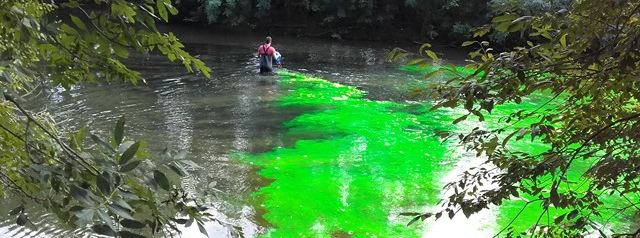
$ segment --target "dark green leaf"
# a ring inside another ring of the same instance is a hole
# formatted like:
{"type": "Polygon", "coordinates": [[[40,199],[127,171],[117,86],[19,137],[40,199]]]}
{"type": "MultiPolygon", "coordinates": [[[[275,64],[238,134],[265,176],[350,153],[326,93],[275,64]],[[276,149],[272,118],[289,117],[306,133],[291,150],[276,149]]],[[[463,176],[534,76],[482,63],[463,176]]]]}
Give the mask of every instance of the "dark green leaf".
{"type": "Polygon", "coordinates": [[[119,163],[121,165],[126,163],[134,157],[139,148],[140,144],[140,142],[136,142],[133,144],[121,155],[119,163]]]}
{"type": "Polygon", "coordinates": [[[465,115],[464,115],[456,119],[451,123],[456,124],[464,120],[466,120],[466,118],[467,118],[469,114],[465,115]]]}
{"type": "Polygon", "coordinates": [[[11,210],[9,214],[10,216],[14,216],[18,214],[23,212],[24,210],[24,206],[22,205],[19,206],[11,210]]]}
{"type": "Polygon", "coordinates": [[[79,187],[75,185],[71,185],[70,188],[70,195],[76,200],[86,204],[86,205],[90,205],[90,206],[94,204],[89,197],[88,192],[87,190],[79,187]]]}
{"type": "MultiPolygon", "coordinates": [[[[134,209],[124,200],[120,198],[114,198],[112,202],[117,205],[127,210],[133,211],[134,209]]],[[[133,200],[137,200],[140,198],[137,198],[133,200]]]]}
{"type": "Polygon", "coordinates": [[[420,216],[418,216],[414,217],[411,221],[410,219],[410,222],[408,222],[407,226],[410,226],[411,225],[420,219],[420,216]]]}
{"type": "Polygon", "coordinates": [[[131,162],[121,166],[119,170],[121,172],[125,173],[131,171],[137,167],[141,162],[140,160],[133,160],[135,161],[131,161],[131,162]]]}
{"type": "Polygon", "coordinates": [[[183,167],[178,164],[173,164],[166,166],[169,167],[172,171],[180,176],[184,176],[183,167]]]}
{"type": "Polygon", "coordinates": [[[208,234],[206,230],[202,221],[198,220],[197,223],[198,227],[200,232],[208,237],[208,234]]]}
{"type": "Polygon", "coordinates": [[[118,235],[116,233],[110,226],[103,224],[98,224],[94,225],[90,228],[96,233],[102,235],[114,237],[118,235]]]}
{"type": "Polygon", "coordinates": [[[566,214],[562,214],[562,215],[554,219],[554,223],[557,225],[559,225],[564,219],[566,214]]]}
{"type": "Polygon", "coordinates": [[[96,210],[97,215],[100,220],[105,224],[109,225],[113,231],[116,228],[112,226],[114,225],[110,225],[108,224],[113,224],[113,222],[112,217],[108,215],[106,211],[99,209],[101,210],[96,210]]]}
{"type": "Polygon", "coordinates": [[[118,235],[123,238],[145,238],[147,237],[139,234],[136,234],[129,231],[122,231],[118,232],[118,235]]]}
{"type": "Polygon", "coordinates": [[[185,224],[190,220],[188,219],[176,219],[176,221],[175,219],[176,223],[181,224],[185,224]]]}
{"type": "Polygon", "coordinates": [[[105,178],[104,174],[102,175],[98,175],[96,176],[96,180],[97,186],[101,193],[107,196],[109,196],[111,192],[111,184],[107,178],[105,178]]]}
{"type": "Polygon", "coordinates": [[[18,217],[16,221],[16,224],[20,226],[24,226],[27,222],[28,221],[28,217],[23,213],[21,213],[18,217]]]}
{"type": "Polygon", "coordinates": [[[131,215],[131,211],[124,208],[118,205],[114,204],[110,204],[107,206],[109,210],[110,211],[123,218],[128,219],[134,220],[134,219],[131,215]]]}
{"type": "Polygon", "coordinates": [[[74,206],[73,205],[70,209],[69,207],[69,211],[73,212],[77,212],[84,209],[85,207],[77,205],[74,206]]]}
{"type": "Polygon", "coordinates": [[[79,226],[83,226],[88,224],[92,222],[94,216],[95,210],[90,208],[86,208],[78,212],[76,212],[74,216],[77,218],[76,224],[79,226]]]}
{"type": "Polygon", "coordinates": [[[121,116],[117,122],[114,129],[114,136],[116,144],[116,147],[120,145],[124,138],[124,130],[125,120],[125,116],[121,116]]]}
{"type": "Polygon", "coordinates": [[[579,211],[578,210],[574,210],[570,212],[567,216],[567,220],[570,220],[575,218],[579,213],[579,211]]]}
{"type": "Polygon", "coordinates": [[[170,190],[170,186],[169,181],[165,174],[160,171],[156,170],[153,171],[155,181],[158,185],[161,188],[165,190],[170,190]]]}
{"type": "Polygon", "coordinates": [[[124,219],[120,221],[120,224],[124,227],[132,229],[141,229],[146,227],[146,224],[143,222],[138,221],[134,220],[126,219],[124,219]]]}
{"type": "Polygon", "coordinates": [[[91,137],[94,142],[106,149],[107,149],[112,152],[113,152],[117,151],[110,145],[97,136],[92,134],[91,137]]]}

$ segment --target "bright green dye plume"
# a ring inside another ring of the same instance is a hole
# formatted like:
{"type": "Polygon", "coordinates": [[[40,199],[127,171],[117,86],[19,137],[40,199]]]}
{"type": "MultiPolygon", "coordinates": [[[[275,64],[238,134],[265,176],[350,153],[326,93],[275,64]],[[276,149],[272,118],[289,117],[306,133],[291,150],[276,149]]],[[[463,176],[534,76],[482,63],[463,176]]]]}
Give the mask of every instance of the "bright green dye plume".
{"type": "MultiPolygon", "coordinates": [[[[434,132],[446,130],[453,131],[469,130],[477,126],[492,128],[499,123],[481,123],[471,119],[453,126],[450,122],[462,114],[444,110],[429,112],[430,103],[400,103],[385,101],[372,101],[364,98],[366,93],[351,86],[347,86],[299,74],[280,71],[278,84],[288,91],[274,102],[278,107],[299,107],[311,110],[285,123],[288,138],[298,138],[294,145],[255,155],[243,155],[242,159],[261,167],[259,174],[274,181],[254,194],[262,202],[266,213],[263,217],[274,226],[261,237],[420,237],[429,232],[424,225],[405,226],[411,217],[398,216],[400,212],[415,211],[432,211],[442,195],[443,178],[456,169],[461,158],[465,157],[474,163],[483,160],[467,154],[453,141],[442,144],[438,137],[433,136],[434,132]]],[[[523,199],[504,203],[487,223],[491,233],[497,232],[497,228],[508,224],[524,204],[523,199]]],[[[519,229],[527,229],[538,217],[541,210],[537,203],[528,208],[514,224],[519,229]]],[[[534,97],[520,104],[502,106],[495,109],[503,115],[524,108],[536,108],[543,102],[534,97]]],[[[543,151],[547,148],[525,140],[513,146],[531,151],[543,151]]],[[[500,115],[487,116],[487,122],[497,122],[500,115]]],[[[553,210],[549,219],[566,212],[553,210]]],[[[575,171],[569,174],[570,179],[578,177],[581,171],[575,171]]]]}
{"type": "Polygon", "coordinates": [[[250,156],[245,159],[263,167],[259,174],[275,181],[255,194],[264,199],[264,206],[267,211],[265,218],[275,226],[264,237],[416,237],[421,233],[420,226],[406,227],[407,217],[398,217],[399,213],[409,211],[421,211],[438,201],[440,182],[443,172],[449,170],[447,149],[440,145],[439,139],[431,136],[434,128],[441,127],[437,114],[420,116],[402,111],[411,111],[412,105],[363,99],[365,93],[353,87],[332,83],[325,80],[291,73],[280,73],[280,85],[290,91],[276,102],[278,106],[315,108],[310,112],[302,115],[285,124],[291,137],[303,136],[308,139],[298,140],[292,148],[276,148],[272,152],[250,156]]]}

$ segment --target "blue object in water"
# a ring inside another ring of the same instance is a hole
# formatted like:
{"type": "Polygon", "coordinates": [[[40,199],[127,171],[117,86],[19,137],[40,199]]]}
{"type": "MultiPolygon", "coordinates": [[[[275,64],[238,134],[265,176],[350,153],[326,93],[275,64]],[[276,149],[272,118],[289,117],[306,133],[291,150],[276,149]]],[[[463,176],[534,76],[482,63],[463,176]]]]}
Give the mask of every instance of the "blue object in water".
{"type": "Polygon", "coordinates": [[[277,65],[281,63],[282,57],[280,53],[276,51],[274,54],[274,57],[272,57],[272,63],[277,65]]]}

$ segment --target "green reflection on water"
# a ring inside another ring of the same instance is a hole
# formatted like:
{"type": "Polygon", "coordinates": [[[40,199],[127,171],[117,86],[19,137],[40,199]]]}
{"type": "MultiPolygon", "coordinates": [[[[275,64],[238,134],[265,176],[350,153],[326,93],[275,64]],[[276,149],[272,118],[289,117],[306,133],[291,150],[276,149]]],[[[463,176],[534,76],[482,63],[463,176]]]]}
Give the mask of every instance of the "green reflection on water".
{"type": "MultiPolygon", "coordinates": [[[[446,110],[428,111],[430,103],[400,103],[385,101],[372,101],[364,98],[366,93],[354,87],[342,85],[304,75],[280,71],[278,84],[288,92],[276,101],[276,106],[309,108],[310,112],[300,115],[284,125],[290,138],[297,138],[295,145],[256,155],[242,155],[242,160],[261,166],[260,175],[274,181],[254,194],[260,198],[266,211],[265,218],[274,226],[263,237],[420,237],[426,232],[423,225],[406,227],[409,218],[398,216],[399,212],[432,210],[441,196],[442,179],[454,170],[461,156],[473,157],[465,154],[454,142],[442,142],[432,133],[443,130],[468,130],[479,125],[491,129],[502,124],[497,123],[501,116],[520,109],[534,109],[540,107],[544,101],[545,95],[535,95],[521,104],[500,106],[494,110],[500,114],[489,115],[485,123],[461,123],[455,126],[449,122],[462,114],[446,110]]],[[[524,204],[523,200],[507,201],[499,208],[496,216],[486,223],[497,223],[499,227],[508,224],[524,204]]],[[[532,204],[514,224],[517,229],[525,229],[538,219],[541,209],[539,204],[532,204]]],[[[522,139],[513,148],[542,153],[547,147],[522,139]]],[[[583,168],[590,163],[586,161],[569,174],[568,179],[578,179],[583,168]]],[[[552,222],[554,217],[569,211],[551,209],[549,218],[552,222]]],[[[511,126],[516,128],[529,122],[522,122],[511,126]]],[[[552,108],[557,105],[549,104],[544,108],[552,108]]]]}

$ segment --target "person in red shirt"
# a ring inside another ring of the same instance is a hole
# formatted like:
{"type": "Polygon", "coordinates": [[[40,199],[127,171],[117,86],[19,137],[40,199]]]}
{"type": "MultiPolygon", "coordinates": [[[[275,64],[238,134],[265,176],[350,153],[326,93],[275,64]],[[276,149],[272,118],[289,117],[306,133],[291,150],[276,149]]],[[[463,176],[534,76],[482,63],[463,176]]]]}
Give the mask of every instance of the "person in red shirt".
{"type": "Polygon", "coordinates": [[[263,74],[273,72],[273,58],[276,57],[275,54],[276,51],[274,47],[271,46],[272,38],[268,36],[265,40],[265,44],[258,47],[258,55],[260,59],[260,73],[263,74]]]}

